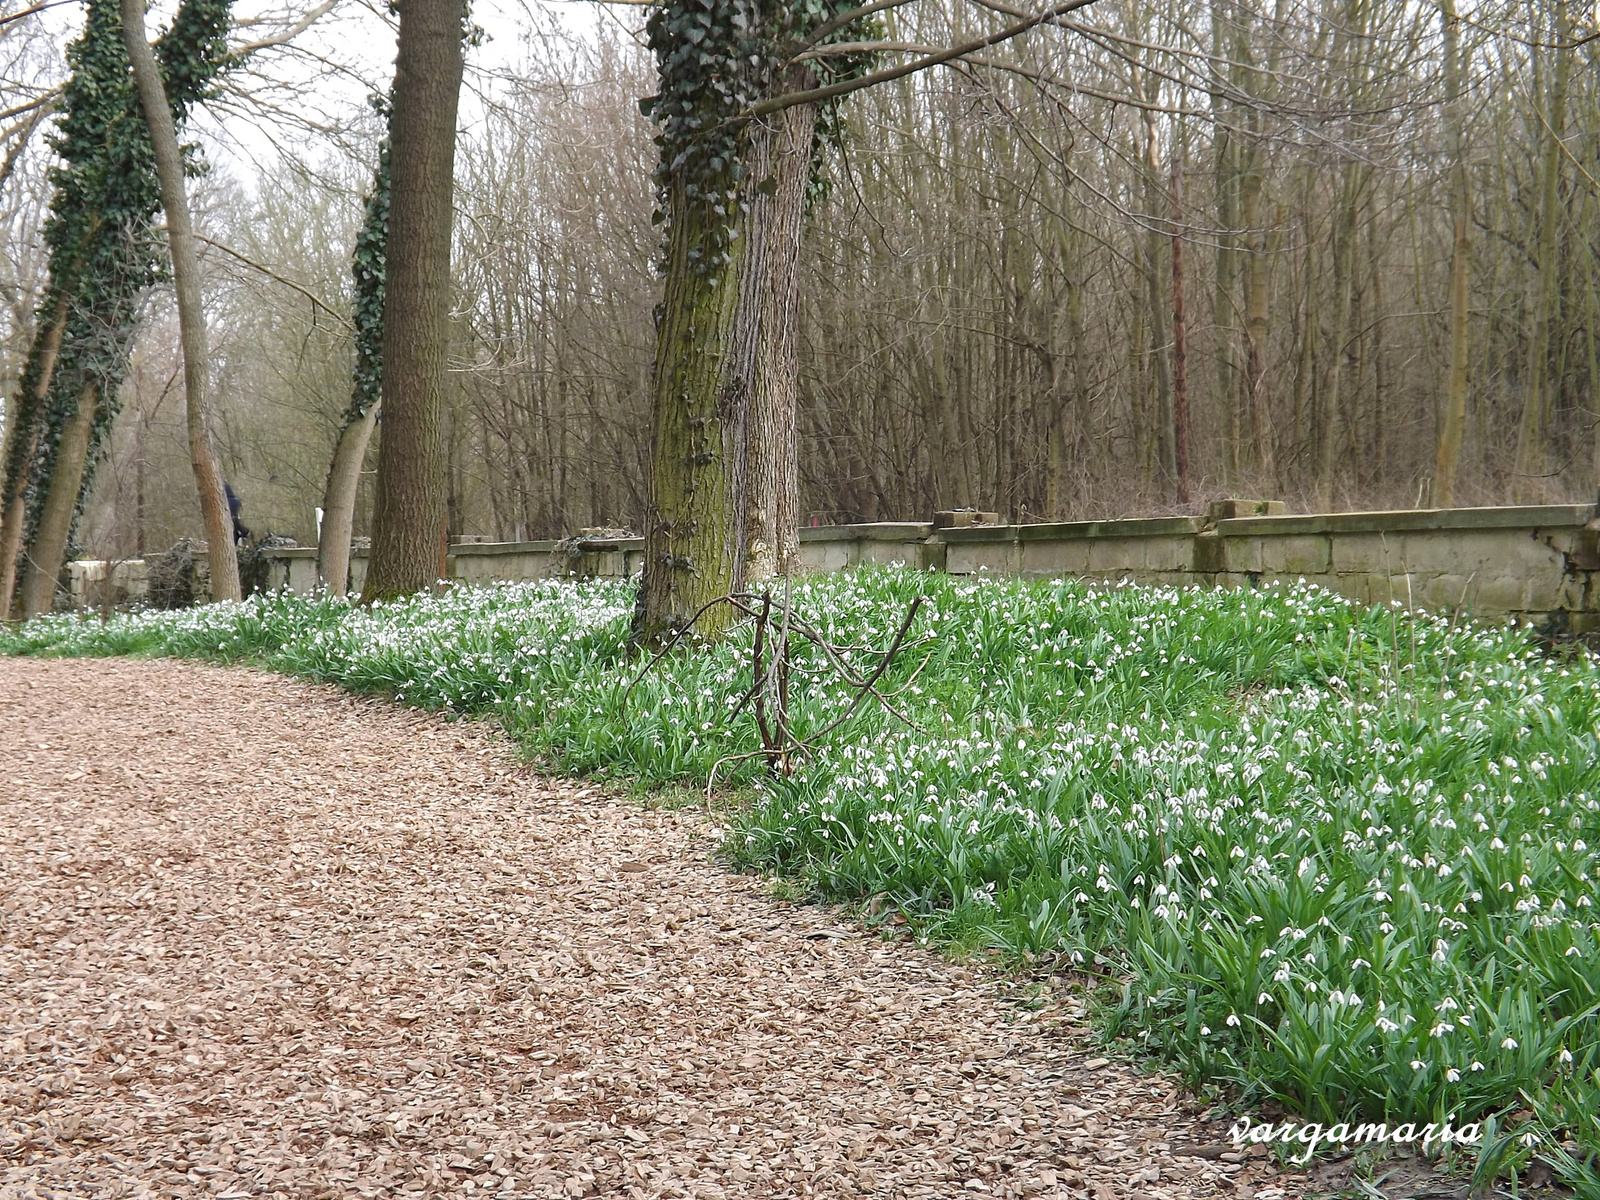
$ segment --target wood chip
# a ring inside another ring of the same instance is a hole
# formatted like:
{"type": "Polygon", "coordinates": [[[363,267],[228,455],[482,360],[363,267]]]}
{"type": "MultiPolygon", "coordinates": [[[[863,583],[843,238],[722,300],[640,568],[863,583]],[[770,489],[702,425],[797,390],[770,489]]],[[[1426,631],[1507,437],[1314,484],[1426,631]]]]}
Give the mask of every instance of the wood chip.
{"type": "Polygon", "coordinates": [[[0,659],[0,747],[12,784],[0,803],[0,1196],[440,1196],[596,1196],[1035,1197],[1107,1200],[1258,1195],[1271,1184],[1298,1198],[1306,1181],[1258,1159],[1230,1169],[1165,1148],[1219,1144],[1227,1129],[1175,1114],[1176,1084],[1085,1053],[1094,1045],[1073,1017],[1081,996],[1030,1013],[1002,999],[1009,981],[771,897],[767,883],[718,868],[708,819],[529,774],[493,732],[254,671],[178,663],[0,659]]]}

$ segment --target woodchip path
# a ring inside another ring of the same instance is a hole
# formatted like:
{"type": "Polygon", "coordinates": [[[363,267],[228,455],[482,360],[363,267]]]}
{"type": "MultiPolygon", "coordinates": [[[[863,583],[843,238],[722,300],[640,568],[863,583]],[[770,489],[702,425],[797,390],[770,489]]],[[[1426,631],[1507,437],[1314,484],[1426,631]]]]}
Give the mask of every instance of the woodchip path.
{"type": "Polygon", "coordinates": [[[848,924],[832,911],[774,900],[769,884],[718,867],[708,820],[530,773],[492,732],[254,671],[167,662],[0,660],[0,1197],[244,1196],[953,1196],[1275,1200],[1302,1187],[1259,1158],[1218,1157],[1219,1126],[1202,1124],[1171,1081],[1099,1058],[1069,1001],[1036,1013],[1003,999],[1001,980],[848,924]]]}

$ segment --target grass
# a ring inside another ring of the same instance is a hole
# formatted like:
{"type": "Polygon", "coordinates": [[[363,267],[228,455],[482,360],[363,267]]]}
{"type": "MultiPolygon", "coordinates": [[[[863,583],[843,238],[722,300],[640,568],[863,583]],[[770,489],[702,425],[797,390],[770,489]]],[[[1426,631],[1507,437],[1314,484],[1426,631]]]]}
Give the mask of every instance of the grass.
{"type": "MultiPolygon", "coordinates": [[[[864,706],[791,779],[768,781],[750,759],[717,772],[751,797],[722,843],[738,866],[771,871],[831,900],[881,896],[907,915],[923,940],[1049,965],[1068,961],[1116,980],[1108,1031],[1232,1093],[1243,1110],[1273,1103],[1310,1121],[1477,1122],[1494,1117],[1491,1170],[1543,1153],[1571,1185],[1592,1189],[1600,1143],[1600,931],[1592,843],[1600,843],[1600,664],[1584,653],[1548,657],[1523,633],[1362,606],[1312,587],[1227,592],[999,581],[888,570],[811,578],[795,586],[795,602],[838,644],[883,645],[914,595],[927,595],[912,644],[884,682],[923,733],[864,706]],[[1536,1114],[1507,1136],[1508,1114],[1536,1114]]],[[[600,582],[470,588],[359,612],[338,601],[277,596],[177,613],[45,618],[0,635],[0,653],[171,655],[249,662],[434,709],[493,716],[549,767],[680,789],[703,782],[716,763],[757,745],[750,715],[727,715],[747,683],[748,653],[734,642],[669,658],[623,700],[635,663],[626,646],[632,586],[600,582]]],[[[793,701],[797,733],[822,727],[849,701],[816,654],[802,652],[798,665],[818,670],[793,701]]]]}

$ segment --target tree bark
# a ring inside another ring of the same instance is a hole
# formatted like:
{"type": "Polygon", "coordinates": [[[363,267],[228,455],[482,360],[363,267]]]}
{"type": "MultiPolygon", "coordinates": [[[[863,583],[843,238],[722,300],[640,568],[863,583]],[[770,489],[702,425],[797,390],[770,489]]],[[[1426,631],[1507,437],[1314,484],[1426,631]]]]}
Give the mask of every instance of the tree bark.
{"type": "Polygon", "coordinates": [[[78,397],[76,409],[63,423],[57,440],[49,487],[29,552],[22,596],[22,615],[25,620],[53,609],[66,549],[82,488],[86,462],[97,411],[99,392],[97,381],[91,379],[85,383],[78,397]]]}
{"type": "MultiPolygon", "coordinates": [[[[745,532],[746,580],[791,575],[799,566],[798,448],[796,426],[798,367],[799,258],[816,115],[816,106],[802,104],[765,119],[760,138],[768,142],[772,188],[767,200],[768,228],[755,383],[747,432],[750,460],[745,532]]],[[[790,90],[809,85],[808,79],[790,90]]]]}
{"type": "MultiPolygon", "coordinates": [[[[695,258],[709,228],[722,219],[703,201],[690,201],[680,180],[670,184],[667,200],[669,215],[663,298],[659,311],[653,387],[651,491],[645,520],[645,561],[635,625],[635,638],[649,643],[686,626],[705,605],[733,589],[744,548],[738,529],[745,490],[744,425],[748,410],[734,362],[734,334],[750,340],[753,329],[736,330],[749,250],[746,237],[736,231],[721,260],[695,268],[695,258]]],[[[730,618],[724,606],[704,613],[697,628],[714,637],[730,618]]]]}
{"type": "Polygon", "coordinates": [[[1181,133],[1176,137],[1171,163],[1171,215],[1172,225],[1171,250],[1173,422],[1175,489],[1178,504],[1187,505],[1190,500],[1189,475],[1189,403],[1187,361],[1187,336],[1184,288],[1181,140],[1181,133]]]}
{"type": "Polygon", "coordinates": [[[1329,349],[1328,380],[1319,417],[1317,488],[1318,504],[1323,511],[1331,510],[1333,502],[1344,391],[1352,335],[1351,322],[1353,307],[1353,259],[1360,185],[1356,166],[1346,166],[1340,206],[1336,218],[1333,272],[1336,313],[1332,343],[1329,349]]]}
{"type": "Polygon", "coordinates": [[[0,459],[0,477],[6,480],[3,509],[0,515],[0,619],[9,619],[16,590],[17,570],[26,514],[25,494],[41,421],[64,336],[70,297],[61,290],[46,327],[38,332],[30,352],[32,371],[25,371],[20,403],[7,415],[4,459],[0,459]]]}
{"type": "Polygon", "coordinates": [[[382,350],[384,434],[380,442],[372,549],[362,600],[363,604],[426,590],[438,579],[440,534],[445,518],[446,453],[443,427],[447,357],[456,119],[464,64],[461,0],[401,0],[397,63],[391,119],[391,177],[382,350]]]}
{"type": "Polygon", "coordinates": [[[349,591],[349,571],[354,512],[362,468],[382,403],[370,404],[361,417],[346,424],[337,441],[326,481],[323,499],[323,515],[318,542],[318,576],[324,587],[339,596],[349,591]]]}
{"type": "Polygon", "coordinates": [[[167,227],[183,354],[189,451],[207,537],[212,599],[239,600],[242,596],[231,518],[218,465],[208,409],[209,358],[196,247],[187,200],[184,161],[175,130],[173,115],[154,54],[145,36],[143,0],[121,0],[123,33],[153,151],[167,227]]]}
{"type": "MultiPolygon", "coordinates": [[[[652,436],[652,495],[646,522],[646,557],[635,635],[650,642],[681,627],[709,602],[751,582],[790,574],[799,566],[797,418],[799,260],[816,112],[814,105],[797,105],[751,122],[744,134],[744,202],[723,261],[694,269],[691,265],[704,231],[720,218],[702,201],[689,201],[678,183],[670,187],[666,280],[658,332],[652,436]]],[[[695,628],[709,637],[721,632],[733,614],[723,607],[703,614],[695,628]]],[[[790,91],[807,86],[809,71],[789,77],[790,91]]]]}
{"type": "Polygon", "coordinates": [[[1559,188],[1562,143],[1572,53],[1566,0],[1556,0],[1557,18],[1553,32],[1556,60],[1548,104],[1546,140],[1542,167],[1537,269],[1538,277],[1534,327],[1528,350],[1527,383],[1519,422],[1512,491],[1514,504],[1536,503],[1546,494],[1546,424],[1551,405],[1548,398],[1551,327],[1559,307],[1559,224],[1561,220],[1559,188]]]}
{"type": "Polygon", "coordinates": [[[1452,508],[1465,422],[1468,380],[1468,292],[1470,197],[1463,123],[1459,21],[1454,0],[1440,0],[1444,45],[1446,151],[1450,161],[1450,206],[1453,230],[1453,252],[1450,291],[1449,359],[1444,410],[1437,447],[1433,502],[1438,508],[1452,508]]]}

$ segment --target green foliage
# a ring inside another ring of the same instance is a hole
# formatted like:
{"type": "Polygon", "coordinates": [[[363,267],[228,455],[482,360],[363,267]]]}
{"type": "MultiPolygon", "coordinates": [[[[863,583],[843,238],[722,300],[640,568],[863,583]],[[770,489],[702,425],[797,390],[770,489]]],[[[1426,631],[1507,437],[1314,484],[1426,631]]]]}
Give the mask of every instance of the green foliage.
{"type": "MultiPolygon", "coordinates": [[[[657,222],[667,219],[671,195],[702,213],[700,244],[691,251],[690,269],[702,274],[712,273],[727,263],[745,186],[764,183],[747,179],[745,156],[749,127],[748,110],[757,103],[791,89],[863,74],[872,59],[866,54],[819,60],[796,69],[790,61],[813,33],[837,15],[858,6],[855,0],[679,0],[654,7],[647,25],[648,43],[657,60],[659,92],[640,101],[641,111],[657,123],[660,160],[654,177],[658,190],[657,222]]],[[[869,18],[848,23],[823,39],[823,43],[863,40],[878,27],[869,18]]],[[[819,136],[837,136],[839,127],[832,104],[818,120],[819,136]]],[[[813,153],[813,170],[820,173],[821,158],[813,153]]]]}
{"type": "Polygon", "coordinates": [[[373,184],[365,203],[363,223],[358,233],[352,255],[354,344],[355,356],[351,405],[346,414],[346,424],[357,422],[381,399],[382,383],[381,343],[382,339],[390,185],[390,139],[386,130],[392,106],[389,98],[373,96],[371,106],[384,118],[386,131],[379,144],[373,184]]]}
{"type": "MultiPolygon", "coordinates": [[[[495,716],[546,766],[664,785],[703,782],[710,773],[752,796],[723,841],[733,862],[786,876],[809,893],[840,900],[880,895],[922,939],[1051,971],[1090,967],[1115,978],[1107,1029],[1254,1106],[1271,1100],[1314,1121],[1466,1122],[1531,1107],[1537,1120],[1484,1145],[1507,1163],[1538,1149],[1574,1180],[1593,1172],[1600,1087],[1600,931],[1595,910],[1600,850],[1600,664],[1590,655],[1546,658],[1525,633],[1364,607],[1308,586],[1233,592],[992,581],[891,570],[809,578],[795,584],[796,606],[864,669],[914,596],[925,596],[908,648],[882,682],[918,730],[869,705],[850,717],[790,779],[770,780],[746,754],[758,747],[750,713],[729,711],[748,684],[748,652],[734,635],[696,653],[670,656],[627,693],[632,585],[543,583],[456,591],[363,611],[338,600],[274,596],[180,613],[38,620],[0,638],[0,652],[177,654],[263,664],[429,708],[495,716]]],[[[800,738],[840,716],[851,697],[816,646],[799,646],[791,711],[800,738]]]]}

